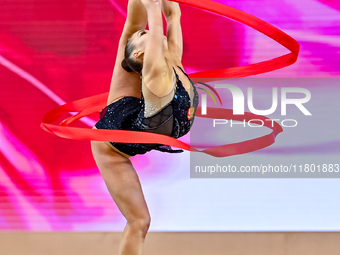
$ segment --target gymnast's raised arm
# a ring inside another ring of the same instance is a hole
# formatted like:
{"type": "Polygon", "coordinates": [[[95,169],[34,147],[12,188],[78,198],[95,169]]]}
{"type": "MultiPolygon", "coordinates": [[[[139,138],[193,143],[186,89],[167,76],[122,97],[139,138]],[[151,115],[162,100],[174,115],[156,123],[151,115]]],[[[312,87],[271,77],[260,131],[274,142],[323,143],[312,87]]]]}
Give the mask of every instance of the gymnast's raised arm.
{"type": "Polygon", "coordinates": [[[145,29],[147,24],[147,13],[145,8],[141,1],[142,0],[129,0],[128,4],[127,13],[127,17],[124,26],[121,38],[121,40],[125,47],[127,40],[132,34],[141,29],[145,29]]]}
{"type": "MultiPolygon", "coordinates": [[[[145,42],[145,51],[140,51],[143,56],[143,67],[142,71],[143,79],[143,86],[145,85],[153,94],[159,97],[162,97],[167,94],[172,84],[173,76],[172,66],[165,60],[165,54],[168,48],[167,43],[167,39],[163,33],[163,27],[161,3],[160,0],[141,0],[147,11],[149,30],[147,34],[147,40],[141,40],[140,46],[142,49],[145,42]]],[[[139,37],[144,36],[141,33],[139,37]]]]}
{"type": "Polygon", "coordinates": [[[182,31],[180,21],[181,15],[181,11],[178,3],[171,1],[165,0],[161,0],[161,4],[163,13],[166,19],[167,25],[167,39],[169,51],[177,56],[181,62],[183,52],[183,42],[182,31]]]}

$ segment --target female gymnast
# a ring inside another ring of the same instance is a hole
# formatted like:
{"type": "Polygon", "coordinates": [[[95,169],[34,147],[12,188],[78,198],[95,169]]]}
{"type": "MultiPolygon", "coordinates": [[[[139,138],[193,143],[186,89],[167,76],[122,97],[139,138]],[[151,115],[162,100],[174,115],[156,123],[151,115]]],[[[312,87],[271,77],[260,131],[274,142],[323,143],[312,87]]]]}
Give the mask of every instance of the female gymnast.
{"type": "MultiPolygon", "coordinates": [[[[100,114],[100,119],[93,128],[104,129],[119,129],[152,132],[178,138],[188,133],[193,123],[198,103],[198,94],[192,82],[183,70],[181,62],[183,47],[182,32],[180,22],[181,12],[178,3],[162,0],[129,0],[127,17],[119,43],[107,104],[100,114]],[[163,36],[162,10],[166,19],[167,25],[167,36],[163,36]],[[149,30],[145,29],[148,22],[149,30]]],[[[180,150],[174,150],[169,146],[158,144],[138,144],[91,141],[91,147],[93,156],[110,194],[127,221],[119,249],[119,255],[141,254],[144,242],[150,223],[150,216],[138,176],[129,158],[138,154],[143,154],[151,150],[173,153],[183,152],[180,150]]]]}

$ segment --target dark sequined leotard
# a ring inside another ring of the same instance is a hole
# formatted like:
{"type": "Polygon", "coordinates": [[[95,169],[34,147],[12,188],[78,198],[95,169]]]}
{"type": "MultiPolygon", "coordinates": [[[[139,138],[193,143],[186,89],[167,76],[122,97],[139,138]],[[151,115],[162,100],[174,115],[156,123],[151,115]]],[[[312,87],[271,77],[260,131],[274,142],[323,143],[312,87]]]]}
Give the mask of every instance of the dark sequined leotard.
{"type": "MultiPolygon", "coordinates": [[[[192,125],[199,101],[198,93],[192,81],[190,80],[191,86],[193,86],[194,94],[192,101],[187,91],[186,91],[175,70],[176,82],[175,93],[172,101],[171,101],[159,111],[155,114],[146,118],[144,116],[144,109],[145,107],[144,98],[140,98],[129,96],[124,97],[117,101],[112,103],[104,108],[99,114],[100,119],[95,125],[96,128],[101,129],[110,129],[127,130],[151,132],[167,135],[176,138],[182,137],[189,132],[192,125]]],[[[183,150],[173,150],[169,145],[153,144],[121,143],[110,142],[113,146],[122,152],[131,156],[138,154],[144,154],[149,151],[156,150],[164,152],[175,153],[183,152],[183,150]]],[[[189,78],[185,72],[179,67],[185,75],[189,78]]]]}

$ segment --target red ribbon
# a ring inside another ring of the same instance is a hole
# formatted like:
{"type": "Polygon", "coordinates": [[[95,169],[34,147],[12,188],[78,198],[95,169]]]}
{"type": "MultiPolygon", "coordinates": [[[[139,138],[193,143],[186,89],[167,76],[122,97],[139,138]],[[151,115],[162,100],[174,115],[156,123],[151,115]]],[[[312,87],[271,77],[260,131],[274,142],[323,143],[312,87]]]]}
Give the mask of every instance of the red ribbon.
{"type": "MultiPolygon", "coordinates": [[[[64,138],[82,140],[108,141],[122,143],[155,143],[168,145],[191,151],[202,152],[217,157],[223,157],[246,153],[258,150],[267,147],[275,142],[275,138],[279,133],[283,131],[281,126],[268,118],[250,113],[246,113],[243,115],[233,115],[232,110],[220,108],[208,108],[209,115],[201,116],[199,106],[196,113],[197,117],[246,121],[254,119],[258,119],[263,121],[265,126],[273,130],[271,133],[265,136],[238,143],[225,145],[206,149],[201,151],[189,145],[169,136],[139,131],[96,129],[69,127],[70,124],[83,117],[95,113],[99,113],[107,104],[108,92],[74,101],[55,108],[44,115],[41,126],[44,130],[53,134],[64,138]],[[79,113],[64,120],[58,125],[52,124],[63,114],[69,112],[77,112],[79,113]]],[[[218,80],[230,78],[244,77],[272,71],[288,66],[296,62],[299,51],[299,46],[298,42],[288,35],[275,27],[251,15],[231,7],[215,2],[208,0],[175,0],[174,2],[182,3],[221,15],[235,20],[245,24],[268,36],[288,49],[291,53],[266,61],[241,67],[230,68],[193,73],[189,75],[191,79],[196,78],[208,78],[212,80],[218,80]]],[[[258,123],[263,124],[260,120],[258,123]]]]}

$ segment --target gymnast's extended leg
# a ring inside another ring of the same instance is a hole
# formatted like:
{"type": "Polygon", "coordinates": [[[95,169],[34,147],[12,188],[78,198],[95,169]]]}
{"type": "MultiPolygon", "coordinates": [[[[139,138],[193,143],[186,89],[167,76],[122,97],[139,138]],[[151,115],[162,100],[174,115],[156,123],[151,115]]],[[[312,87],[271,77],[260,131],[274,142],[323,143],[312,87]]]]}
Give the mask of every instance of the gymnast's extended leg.
{"type": "MultiPolygon", "coordinates": [[[[91,147],[93,155],[100,172],[113,199],[126,219],[127,224],[124,230],[119,249],[119,255],[138,255],[142,254],[144,240],[150,224],[150,217],[139,180],[136,172],[130,160],[114,150],[104,142],[98,141],[91,141],[91,147]]],[[[147,16],[145,8],[140,0],[129,0],[127,17],[119,43],[115,65],[113,72],[109,95],[107,103],[109,104],[124,96],[131,96],[140,97],[140,78],[138,73],[128,73],[121,67],[121,63],[124,58],[124,51],[128,38],[137,31],[145,28],[147,21],[147,16]]]]}
{"type": "Polygon", "coordinates": [[[125,49],[127,42],[131,35],[140,30],[145,28],[147,24],[147,15],[146,10],[144,6],[141,2],[141,0],[129,0],[127,12],[127,16],[121,36],[119,41],[116,59],[113,72],[107,104],[109,104],[114,101],[124,96],[128,96],[141,97],[141,93],[140,88],[141,85],[140,74],[133,72],[129,73],[121,67],[121,62],[123,61],[125,49]]]}

